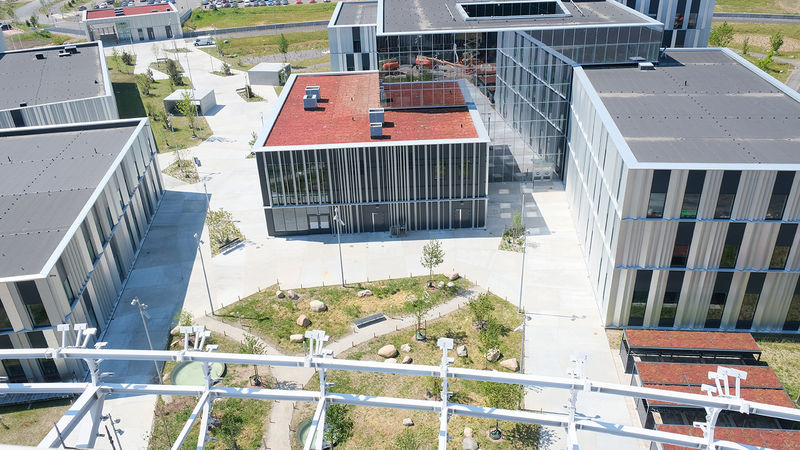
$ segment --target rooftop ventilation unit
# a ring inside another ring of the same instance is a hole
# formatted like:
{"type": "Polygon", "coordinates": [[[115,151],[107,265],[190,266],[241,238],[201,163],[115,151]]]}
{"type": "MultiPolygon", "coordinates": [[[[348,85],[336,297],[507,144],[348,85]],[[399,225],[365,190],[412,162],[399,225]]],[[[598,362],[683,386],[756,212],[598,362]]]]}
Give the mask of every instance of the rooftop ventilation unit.
{"type": "Polygon", "coordinates": [[[19,105],[21,107],[26,107],[28,106],[27,102],[20,102],[19,105]]]}
{"type": "Polygon", "coordinates": [[[67,57],[71,55],[72,54],[66,51],[67,50],[63,50],[58,53],[59,58],[60,57],[67,57]]]}
{"type": "Polygon", "coordinates": [[[374,139],[383,137],[382,128],[383,123],[370,123],[370,137],[374,139]]]}
{"type": "Polygon", "coordinates": [[[35,59],[40,60],[46,59],[46,55],[44,53],[40,52],[36,53],[35,54],[35,59]]]}
{"type": "Polygon", "coordinates": [[[115,16],[124,16],[124,9],[122,8],[115,8],[114,10],[115,16]]]}
{"type": "Polygon", "coordinates": [[[320,99],[320,87],[318,86],[306,86],[305,90],[305,94],[308,95],[316,95],[318,99],[319,97],[320,99]]]}
{"type": "Polygon", "coordinates": [[[384,123],[384,108],[369,108],[369,123],[384,123]]]}
{"type": "Polygon", "coordinates": [[[655,66],[650,62],[641,62],[639,63],[638,64],[638,68],[641,70],[655,70],[655,66]]]}
{"type": "Polygon", "coordinates": [[[305,110],[308,110],[317,108],[318,96],[316,95],[308,95],[308,94],[303,96],[303,106],[305,110]]]}
{"type": "Polygon", "coordinates": [[[65,51],[71,54],[77,54],[78,52],[78,50],[76,46],[74,45],[64,46],[64,51],[65,51]]]}

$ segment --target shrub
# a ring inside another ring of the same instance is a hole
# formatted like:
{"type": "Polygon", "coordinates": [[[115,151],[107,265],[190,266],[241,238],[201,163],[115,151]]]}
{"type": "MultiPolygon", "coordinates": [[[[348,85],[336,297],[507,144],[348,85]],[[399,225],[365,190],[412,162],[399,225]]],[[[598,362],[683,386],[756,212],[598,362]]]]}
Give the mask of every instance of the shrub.
{"type": "Polygon", "coordinates": [[[330,427],[325,432],[325,440],[330,443],[338,445],[343,443],[352,436],[354,423],[349,414],[353,406],[346,405],[336,404],[328,407],[326,413],[326,424],[330,427]]]}
{"type": "Polygon", "coordinates": [[[178,86],[183,85],[183,74],[181,68],[175,60],[171,59],[167,59],[166,64],[166,70],[172,84],[178,86]]]}
{"type": "Polygon", "coordinates": [[[784,44],[782,33],[778,31],[772,35],[769,40],[770,48],[773,53],[778,53],[780,48],[784,44]]]}
{"type": "Polygon", "coordinates": [[[710,32],[709,39],[709,45],[715,47],[726,47],[730,44],[733,39],[734,32],[733,27],[726,22],[724,22],[718,26],[712,27],[710,32]]]}
{"type": "Polygon", "coordinates": [[[742,48],[742,52],[744,55],[748,55],[750,47],[749,46],[749,37],[745,37],[743,41],[742,48]]]}
{"type": "Polygon", "coordinates": [[[132,55],[126,51],[124,49],[121,57],[122,61],[124,64],[129,66],[134,64],[134,60],[132,55]]]}

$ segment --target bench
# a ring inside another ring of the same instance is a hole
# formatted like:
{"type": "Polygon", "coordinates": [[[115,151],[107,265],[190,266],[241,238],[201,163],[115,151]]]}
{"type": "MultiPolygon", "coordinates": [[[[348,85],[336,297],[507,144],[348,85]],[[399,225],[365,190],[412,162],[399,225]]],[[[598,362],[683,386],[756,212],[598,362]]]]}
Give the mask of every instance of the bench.
{"type": "Polygon", "coordinates": [[[229,242],[222,246],[218,249],[220,253],[223,253],[235,247],[244,241],[238,238],[234,240],[229,242]]]}
{"type": "Polygon", "coordinates": [[[382,313],[377,313],[354,321],[353,324],[356,328],[362,328],[386,320],[386,316],[382,313]]]}

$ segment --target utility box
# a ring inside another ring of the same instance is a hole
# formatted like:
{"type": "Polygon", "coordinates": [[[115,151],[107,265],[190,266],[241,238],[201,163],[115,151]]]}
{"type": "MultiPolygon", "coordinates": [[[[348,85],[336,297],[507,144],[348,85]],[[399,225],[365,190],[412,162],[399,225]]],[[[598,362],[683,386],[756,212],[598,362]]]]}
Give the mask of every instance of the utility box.
{"type": "Polygon", "coordinates": [[[288,63],[260,63],[247,71],[247,77],[250,85],[260,85],[283,86],[288,79],[291,72],[291,65],[288,63]]]}

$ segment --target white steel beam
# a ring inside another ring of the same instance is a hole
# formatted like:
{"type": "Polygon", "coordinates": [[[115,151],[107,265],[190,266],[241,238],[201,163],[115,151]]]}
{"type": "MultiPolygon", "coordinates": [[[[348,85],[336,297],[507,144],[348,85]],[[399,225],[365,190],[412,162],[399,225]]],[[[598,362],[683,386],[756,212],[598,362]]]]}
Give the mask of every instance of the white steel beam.
{"type": "Polygon", "coordinates": [[[173,450],[180,450],[184,442],[201,411],[208,402],[210,395],[208,391],[205,391],[201,396],[198,402],[192,412],[189,418],[182,429],[171,448],[173,450]]]}
{"type": "Polygon", "coordinates": [[[202,415],[199,432],[197,446],[197,450],[201,450],[205,449],[205,444],[207,439],[208,429],[208,424],[211,406],[210,402],[206,402],[203,406],[202,415]]]}
{"type": "MultiPolygon", "coordinates": [[[[39,447],[52,448],[57,448],[62,446],[61,438],[65,438],[70,435],[80,422],[83,417],[93,408],[98,400],[103,394],[98,387],[86,384],[84,391],[56,424],[54,428],[50,430],[43,440],[38,445],[39,447]],[[59,438],[59,431],[61,435],[59,438]]],[[[0,392],[2,392],[1,385],[0,392]]]]}
{"type": "Polygon", "coordinates": [[[324,434],[324,429],[320,430],[320,420],[325,412],[326,398],[321,398],[318,402],[315,412],[312,418],[308,435],[304,444],[304,450],[310,450],[313,444],[316,442],[318,434],[324,434]]]}

